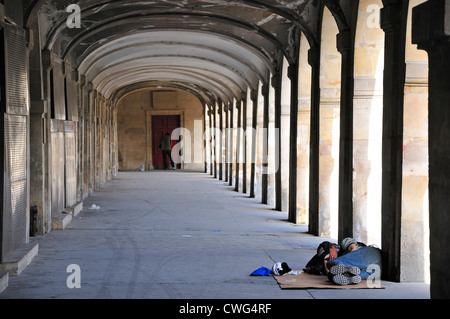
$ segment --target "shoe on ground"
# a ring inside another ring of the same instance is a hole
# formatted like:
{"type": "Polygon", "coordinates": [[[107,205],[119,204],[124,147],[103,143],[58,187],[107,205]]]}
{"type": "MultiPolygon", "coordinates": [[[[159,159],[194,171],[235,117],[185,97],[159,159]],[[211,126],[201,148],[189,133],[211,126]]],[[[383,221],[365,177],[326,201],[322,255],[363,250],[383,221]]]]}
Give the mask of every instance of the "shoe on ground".
{"type": "Polygon", "coordinates": [[[355,276],[360,274],[360,270],[358,267],[345,265],[343,264],[336,264],[330,268],[330,272],[332,275],[345,274],[349,274],[355,276]]]}
{"type": "Polygon", "coordinates": [[[336,274],[338,275],[333,276],[332,281],[337,284],[342,286],[352,284],[357,284],[361,282],[361,277],[358,275],[340,274],[336,274]]]}

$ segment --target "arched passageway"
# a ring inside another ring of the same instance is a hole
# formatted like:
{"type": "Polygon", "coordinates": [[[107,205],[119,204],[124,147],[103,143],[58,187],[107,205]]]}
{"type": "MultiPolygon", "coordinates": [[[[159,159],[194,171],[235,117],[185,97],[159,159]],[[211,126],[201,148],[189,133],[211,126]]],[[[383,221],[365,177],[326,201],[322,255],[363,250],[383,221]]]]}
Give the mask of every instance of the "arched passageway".
{"type": "Polygon", "coordinates": [[[438,58],[449,49],[445,44],[448,36],[424,9],[429,10],[443,21],[450,19],[443,1],[370,0],[346,1],[218,1],[214,0],[161,1],[91,0],[75,5],[68,0],[6,0],[1,3],[2,64],[1,102],[4,119],[2,128],[3,172],[2,243],[1,261],[29,241],[29,236],[46,234],[53,229],[66,227],[67,220],[82,209],[83,201],[124,170],[160,169],[162,156],[158,144],[161,131],[171,131],[174,147],[172,153],[178,169],[202,171],[276,210],[289,222],[305,224],[312,235],[333,237],[337,241],[349,236],[381,247],[384,254],[383,277],[393,281],[431,280],[432,297],[448,296],[448,290],[435,282],[449,283],[450,275],[440,273],[439,264],[445,259],[435,238],[445,239],[448,205],[444,199],[450,187],[447,164],[448,121],[445,103],[447,78],[445,61],[438,58]],[[414,246],[416,254],[408,254],[414,246]]]}

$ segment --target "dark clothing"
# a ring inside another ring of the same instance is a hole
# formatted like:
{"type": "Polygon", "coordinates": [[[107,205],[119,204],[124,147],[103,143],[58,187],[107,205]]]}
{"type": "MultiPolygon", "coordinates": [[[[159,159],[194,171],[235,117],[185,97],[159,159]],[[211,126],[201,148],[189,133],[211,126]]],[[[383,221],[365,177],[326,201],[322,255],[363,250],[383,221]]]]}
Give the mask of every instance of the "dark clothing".
{"type": "Polygon", "coordinates": [[[172,168],[175,166],[175,165],[172,159],[171,154],[171,150],[162,150],[163,158],[164,167],[167,169],[168,168],[167,157],[168,156],[170,160],[170,164],[172,168]]]}
{"type": "Polygon", "coordinates": [[[167,134],[163,136],[160,141],[160,148],[164,151],[170,151],[171,149],[172,143],[171,136],[168,134],[167,134]]]}
{"type": "Polygon", "coordinates": [[[167,161],[167,156],[169,157],[170,161],[170,165],[173,169],[175,166],[171,154],[172,141],[169,132],[162,137],[160,141],[160,145],[159,145],[162,151],[163,161],[165,169],[169,168],[167,161]]]}
{"type": "Polygon", "coordinates": [[[337,244],[326,241],[324,241],[318,246],[317,251],[317,252],[307,264],[304,269],[305,272],[310,274],[321,275],[325,275],[326,271],[324,267],[324,260],[329,258],[330,250],[334,247],[338,248],[339,246],[337,244]]]}

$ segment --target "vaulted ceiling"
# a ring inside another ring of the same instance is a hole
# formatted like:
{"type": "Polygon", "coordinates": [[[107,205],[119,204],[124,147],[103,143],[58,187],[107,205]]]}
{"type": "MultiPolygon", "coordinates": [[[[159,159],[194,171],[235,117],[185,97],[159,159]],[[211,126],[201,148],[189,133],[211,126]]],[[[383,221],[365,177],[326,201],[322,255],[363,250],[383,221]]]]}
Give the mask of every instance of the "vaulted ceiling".
{"type": "Polygon", "coordinates": [[[247,89],[256,89],[260,82],[267,84],[270,74],[278,70],[283,56],[289,61],[295,60],[294,54],[300,32],[304,33],[311,45],[316,41],[316,22],[313,17],[318,16],[310,13],[318,10],[318,1],[298,0],[244,0],[238,1],[202,0],[125,1],[83,0],[77,3],[81,10],[81,28],[69,28],[66,22],[70,13],[65,10],[74,0],[30,0],[23,3],[27,23],[37,18],[39,22],[42,49],[50,50],[70,65],[92,83],[94,88],[107,98],[113,98],[119,94],[144,86],[157,86],[182,88],[194,93],[207,103],[219,100],[229,104],[234,98],[239,100],[247,89]]]}

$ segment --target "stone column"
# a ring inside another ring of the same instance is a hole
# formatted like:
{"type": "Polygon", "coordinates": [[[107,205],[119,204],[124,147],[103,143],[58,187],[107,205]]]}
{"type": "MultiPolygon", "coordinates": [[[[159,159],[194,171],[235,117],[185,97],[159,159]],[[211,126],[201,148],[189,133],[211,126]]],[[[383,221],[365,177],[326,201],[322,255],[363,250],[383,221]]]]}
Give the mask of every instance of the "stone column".
{"type": "Polygon", "coordinates": [[[51,72],[53,68],[54,58],[51,52],[47,50],[43,50],[41,53],[43,78],[43,101],[46,105],[46,111],[42,119],[44,123],[43,131],[44,145],[43,155],[45,159],[44,165],[46,170],[44,184],[45,192],[44,203],[45,205],[43,219],[43,227],[44,233],[51,231],[52,217],[51,201],[52,191],[52,167],[51,163],[52,155],[52,150],[50,137],[51,103],[52,96],[51,91],[51,72]]]}
{"type": "MultiPolygon", "coordinates": [[[[278,162],[278,166],[275,175],[275,210],[282,211],[282,178],[281,171],[282,167],[281,162],[281,107],[281,83],[282,81],[281,74],[273,74],[272,81],[272,85],[275,91],[275,97],[274,110],[275,108],[274,126],[275,130],[278,130],[278,135],[275,135],[275,144],[279,146],[275,148],[278,154],[275,154],[275,162],[278,162]]],[[[278,71],[281,72],[281,70],[278,71]]]]}
{"type": "Polygon", "coordinates": [[[243,95],[242,116],[242,129],[241,131],[243,136],[242,137],[242,152],[243,156],[242,157],[243,161],[242,166],[242,191],[244,194],[247,193],[247,166],[248,162],[247,155],[248,155],[247,150],[247,113],[248,109],[247,104],[248,104],[247,97],[247,92],[243,95]]]}
{"type": "Polygon", "coordinates": [[[241,144],[242,120],[241,122],[242,116],[242,106],[244,102],[245,104],[244,100],[242,100],[236,103],[237,112],[238,110],[237,117],[237,143],[236,148],[235,169],[235,191],[239,191],[239,187],[240,167],[240,154],[241,144]]]}
{"type": "Polygon", "coordinates": [[[428,221],[429,217],[428,210],[428,54],[422,50],[418,50],[416,45],[412,44],[411,36],[412,8],[426,1],[424,0],[410,0],[407,20],[405,57],[406,65],[404,107],[404,129],[402,199],[401,244],[401,281],[420,281],[429,282],[429,228],[428,221]]]}
{"type": "Polygon", "coordinates": [[[338,242],[347,237],[353,237],[353,202],[352,198],[353,178],[353,105],[354,83],[353,77],[354,73],[354,32],[350,30],[346,30],[340,32],[337,36],[337,48],[341,55],[341,89],[340,112],[340,136],[339,159],[339,202],[338,225],[338,242]]]}
{"type": "Polygon", "coordinates": [[[254,198],[255,196],[255,185],[256,163],[256,151],[257,131],[258,109],[258,89],[250,91],[250,95],[252,102],[252,127],[251,158],[251,165],[250,184],[250,188],[249,197],[254,198]]]}
{"type": "Polygon", "coordinates": [[[229,120],[229,160],[228,164],[229,168],[229,179],[228,177],[229,186],[232,186],[233,178],[232,179],[233,173],[233,161],[234,145],[233,147],[234,141],[233,133],[234,123],[234,106],[232,101],[229,107],[229,113],[230,111],[229,120]]]}
{"type": "Polygon", "coordinates": [[[262,182],[261,201],[264,205],[268,203],[268,140],[269,136],[268,132],[269,126],[269,85],[262,85],[262,94],[264,99],[263,114],[263,138],[262,163],[262,182]]]}
{"type": "Polygon", "coordinates": [[[223,180],[223,167],[224,163],[223,156],[223,102],[219,100],[218,109],[219,121],[219,125],[218,127],[220,132],[218,149],[219,147],[219,164],[219,180],[223,180]]]}
{"type": "Polygon", "coordinates": [[[213,130],[212,128],[213,124],[212,119],[212,111],[211,106],[209,106],[207,112],[209,120],[209,139],[208,137],[209,146],[210,166],[210,175],[213,175],[213,149],[212,134],[213,130]]]}
{"type": "Polygon", "coordinates": [[[225,132],[224,137],[225,135],[225,142],[224,140],[225,146],[225,151],[224,164],[223,162],[224,168],[224,177],[223,177],[225,182],[228,182],[228,165],[229,161],[228,161],[230,149],[229,148],[229,105],[224,103],[223,110],[225,114],[225,132]]]}
{"type": "Polygon", "coordinates": [[[93,88],[92,82],[88,82],[85,89],[86,91],[85,119],[86,141],[86,149],[85,175],[85,182],[87,186],[88,194],[91,194],[94,190],[94,184],[93,180],[94,172],[94,137],[95,133],[94,128],[94,104],[96,92],[93,88]]]}
{"type": "Polygon", "coordinates": [[[400,241],[401,219],[402,173],[403,133],[403,106],[405,71],[405,41],[403,28],[401,24],[401,16],[402,4],[398,2],[394,3],[384,0],[385,7],[381,11],[381,26],[385,33],[385,50],[383,99],[383,126],[382,149],[382,230],[383,270],[382,275],[384,279],[398,282],[400,278],[400,241]]]}
{"type": "Polygon", "coordinates": [[[289,65],[288,70],[288,76],[291,82],[290,113],[290,133],[289,156],[289,170],[288,213],[288,220],[293,223],[297,223],[297,147],[298,125],[298,85],[299,81],[298,76],[299,75],[298,62],[289,65]]]}
{"type": "Polygon", "coordinates": [[[319,135],[320,113],[320,47],[311,47],[308,53],[308,62],[311,67],[311,117],[310,126],[311,124],[310,133],[310,180],[309,215],[308,232],[317,236],[319,233],[319,135]]]}
{"type": "Polygon", "coordinates": [[[428,126],[429,156],[429,200],[430,252],[430,286],[431,298],[450,298],[450,274],[448,270],[448,262],[450,258],[450,252],[448,245],[450,238],[450,164],[450,110],[449,106],[450,94],[450,0],[430,0],[413,8],[412,40],[414,44],[418,44],[419,48],[427,51],[429,63],[428,87],[429,97],[428,106],[429,122],[428,126]]]}
{"type": "Polygon", "coordinates": [[[213,152],[212,150],[213,157],[212,161],[213,165],[213,174],[214,178],[217,178],[217,138],[216,134],[217,130],[216,131],[217,126],[216,117],[216,106],[217,102],[212,106],[212,125],[211,130],[212,138],[211,136],[212,147],[211,145],[213,152]]]}
{"type": "Polygon", "coordinates": [[[36,234],[42,235],[50,231],[51,227],[50,198],[50,194],[48,168],[48,150],[47,129],[48,107],[44,86],[44,68],[42,64],[42,60],[37,22],[35,21],[28,32],[34,36],[30,36],[34,43],[29,43],[30,52],[29,57],[30,99],[30,154],[30,207],[36,207],[37,218],[35,228],[32,232],[36,234]]]}
{"type": "Polygon", "coordinates": [[[310,133],[311,85],[311,68],[308,62],[308,55],[309,45],[306,37],[302,34],[300,42],[299,69],[298,102],[299,100],[298,127],[297,154],[297,159],[298,163],[297,167],[297,223],[308,223],[309,191],[309,165],[310,133]]]}

